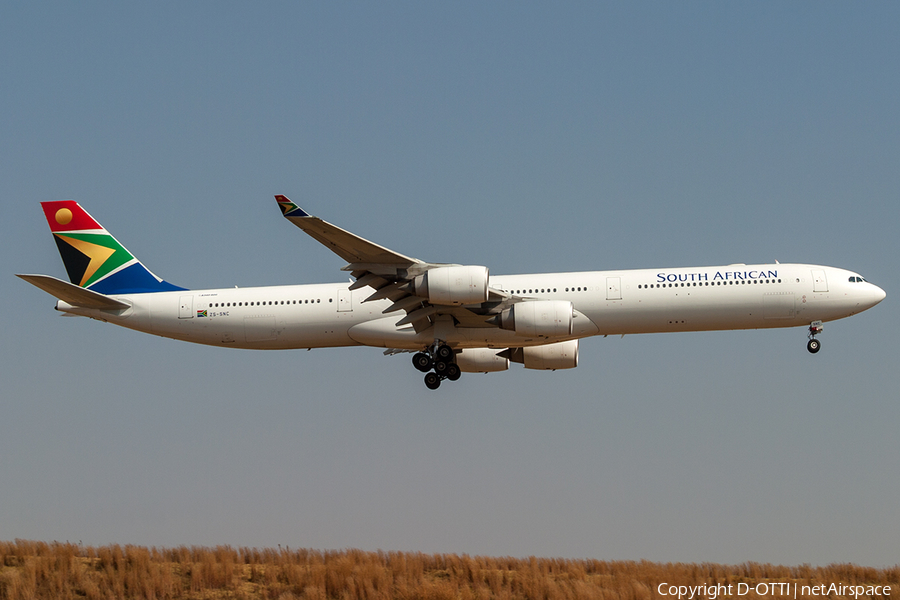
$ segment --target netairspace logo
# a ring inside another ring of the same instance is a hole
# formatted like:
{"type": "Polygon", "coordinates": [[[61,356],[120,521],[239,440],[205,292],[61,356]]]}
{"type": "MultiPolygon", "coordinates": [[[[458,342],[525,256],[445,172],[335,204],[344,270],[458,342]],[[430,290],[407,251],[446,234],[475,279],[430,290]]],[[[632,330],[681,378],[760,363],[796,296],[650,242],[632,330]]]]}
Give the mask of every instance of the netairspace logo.
{"type": "Polygon", "coordinates": [[[891,586],[871,586],[834,584],[805,585],[789,582],[764,582],[753,585],[747,583],[686,586],[674,586],[664,582],[659,584],[656,591],[662,596],[671,596],[679,600],[691,600],[695,598],[705,598],[709,600],[726,597],[744,596],[752,592],[761,597],[769,596],[786,597],[797,599],[801,597],[818,596],[839,596],[855,598],[880,596],[889,597],[891,593],[891,586]]]}

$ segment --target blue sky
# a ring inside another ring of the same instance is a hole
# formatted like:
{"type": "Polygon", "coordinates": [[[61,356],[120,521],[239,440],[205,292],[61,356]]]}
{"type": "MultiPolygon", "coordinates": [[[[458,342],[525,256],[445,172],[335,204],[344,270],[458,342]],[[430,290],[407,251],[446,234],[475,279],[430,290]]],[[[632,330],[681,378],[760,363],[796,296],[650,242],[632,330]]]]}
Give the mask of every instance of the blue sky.
{"type": "Polygon", "coordinates": [[[0,362],[0,539],[80,540],[92,544],[293,546],[676,561],[895,564],[900,553],[897,356],[895,346],[900,168],[900,8],[890,3],[510,3],[272,3],[197,3],[32,3],[0,7],[0,132],[0,195],[3,205],[0,293],[6,305],[0,362]],[[341,260],[282,220],[272,196],[283,192],[310,212],[399,252],[430,261],[488,265],[493,273],[687,266],[778,261],[823,264],[856,270],[887,291],[888,300],[865,314],[826,325],[822,353],[808,355],[804,329],[659,335],[585,340],[576,370],[470,375],[431,394],[405,356],[385,357],[376,349],[256,352],[193,346],[55,314],[52,298],[12,276],[17,272],[66,275],[37,202],[77,199],[153,271],[175,284],[193,288],[342,281],[341,260]]]}

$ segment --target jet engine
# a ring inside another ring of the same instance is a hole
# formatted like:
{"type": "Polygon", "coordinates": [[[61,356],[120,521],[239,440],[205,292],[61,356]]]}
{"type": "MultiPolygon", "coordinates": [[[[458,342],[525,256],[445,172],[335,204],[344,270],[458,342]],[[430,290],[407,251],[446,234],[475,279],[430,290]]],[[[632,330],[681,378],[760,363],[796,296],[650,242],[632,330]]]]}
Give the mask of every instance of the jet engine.
{"type": "Polygon", "coordinates": [[[573,330],[573,304],[568,301],[525,301],[514,305],[489,321],[503,329],[514,331],[519,335],[537,337],[553,337],[571,335],[573,330]]]}
{"type": "Polygon", "coordinates": [[[578,365],[578,340],[567,341],[549,344],[539,346],[509,349],[500,355],[508,357],[512,362],[523,363],[525,368],[540,370],[552,370],[574,368],[578,365]]]}
{"type": "Polygon", "coordinates": [[[456,354],[456,363],[462,372],[479,372],[483,373],[492,372],[497,372],[507,370],[509,366],[509,359],[500,355],[502,353],[496,349],[486,348],[465,348],[456,354]]]}
{"type": "Polygon", "coordinates": [[[430,269],[424,274],[417,277],[412,281],[411,290],[414,295],[426,298],[431,304],[442,305],[456,305],[479,304],[488,300],[488,289],[489,271],[487,267],[481,266],[447,266],[430,269]]]}

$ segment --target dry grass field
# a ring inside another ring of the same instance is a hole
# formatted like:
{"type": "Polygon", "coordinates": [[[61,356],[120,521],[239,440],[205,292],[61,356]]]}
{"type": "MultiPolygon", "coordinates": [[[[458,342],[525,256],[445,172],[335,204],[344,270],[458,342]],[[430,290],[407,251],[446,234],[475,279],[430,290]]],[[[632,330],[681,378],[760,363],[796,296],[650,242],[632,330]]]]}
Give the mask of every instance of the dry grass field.
{"type": "MultiPolygon", "coordinates": [[[[333,551],[215,547],[152,548],[114,545],[98,547],[18,540],[0,543],[0,599],[221,599],[326,600],[427,599],[444,600],[509,599],[548,600],[581,599],[614,600],[676,600],[658,593],[657,585],[703,585],[749,583],[751,587],[760,582],[798,582],[802,585],[841,583],[847,584],[892,586],[890,594],[872,597],[900,599],[900,566],[879,570],[847,564],[791,567],[752,563],[737,565],[695,564],[529,558],[499,558],[395,552],[333,551]]],[[[752,590],[741,598],[759,599],[752,590]]],[[[798,597],[823,599],[824,595],[798,597]]]]}

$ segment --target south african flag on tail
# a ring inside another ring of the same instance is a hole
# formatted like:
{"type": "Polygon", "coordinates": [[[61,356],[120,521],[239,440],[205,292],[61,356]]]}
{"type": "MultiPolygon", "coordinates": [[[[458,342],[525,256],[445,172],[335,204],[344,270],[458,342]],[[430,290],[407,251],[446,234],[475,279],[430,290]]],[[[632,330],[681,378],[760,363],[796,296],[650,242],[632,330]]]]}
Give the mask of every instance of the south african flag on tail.
{"type": "Polygon", "coordinates": [[[275,197],[280,209],[285,217],[295,217],[293,216],[302,217],[308,217],[309,215],[298,206],[283,195],[276,195],[275,197]]]}
{"type": "Polygon", "coordinates": [[[72,284],[106,295],[184,290],[154,275],[76,202],[72,200],[41,202],[41,204],[72,284]]]}

